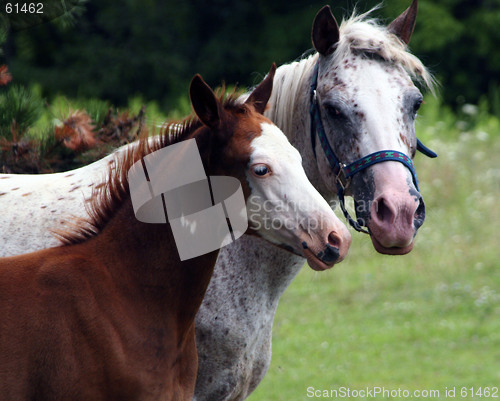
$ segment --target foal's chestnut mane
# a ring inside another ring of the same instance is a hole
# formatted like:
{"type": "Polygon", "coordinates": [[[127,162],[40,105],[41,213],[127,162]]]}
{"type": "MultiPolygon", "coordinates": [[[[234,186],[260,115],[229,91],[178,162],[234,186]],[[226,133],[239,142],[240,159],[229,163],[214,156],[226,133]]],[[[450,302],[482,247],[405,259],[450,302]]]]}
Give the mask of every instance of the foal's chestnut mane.
{"type": "MultiPolygon", "coordinates": [[[[145,156],[160,149],[188,138],[191,134],[202,135],[211,129],[201,122],[194,113],[182,120],[170,122],[162,126],[159,135],[155,136],[150,140],[147,129],[141,130],[136,146],[132,146],[109,165],[106,178],[93,188],[91,198],[87,200],[85,206],[89,217],[74,219],[67,223],[68,228],[64,230],[54,230],[53,233],[62,241],[63,245],[78,244],[98,235],[117,212],[125,200],[129,198],[128,172],[134,163],[140,160],[145,156]]],[[[218,92],[218,99],[224,110],[239,113],[244,113],[252,107],[239,101],[236,89],[227,94],[223,86],[218,92]]]]}

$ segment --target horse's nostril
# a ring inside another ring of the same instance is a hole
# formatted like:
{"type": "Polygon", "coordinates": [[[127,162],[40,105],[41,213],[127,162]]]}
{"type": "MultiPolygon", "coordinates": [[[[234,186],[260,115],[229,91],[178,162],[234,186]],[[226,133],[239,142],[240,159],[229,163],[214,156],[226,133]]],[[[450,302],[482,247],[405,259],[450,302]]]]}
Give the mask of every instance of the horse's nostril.
{"type": "Polygon", "coordinates": [[[336,233],[332,232],[331,232],[328,237],[328,244],[336,248],[340,248],[341,241],[339,237],[336,233]]]}
{"type": "Polygon", "coordinates": [[[387,222],[391,224],[393,223],[394,215],[391,209],[386,203],[386,202],[383,197],[376,202],[376,215],[379,221],[382,222],[387,222]]]}
{"type": "Polygon", "coordinates": [[[419,204],[415,212],[414,217],[414,224],[415,230],[417,230],[423,225],[425,218],[425,204],[422,197],[420,197],[419,202],[419,204]]]}
{"type": "Polygon", "coordinates": [[[338,234],[333,231],[328,235],[328,242],[325,249],[318,256],[323,262],[328,263],[336,262],[340,258],[340,253],[341,239],[338,234]]]}
{"type": "Polygon", "coordinates": [[[326,248],[323,252],[318,255],[323,262],[328,263],[334,262],[338,260],[340,255],[339,247],[335,247],[327,243],[326,248]]]}

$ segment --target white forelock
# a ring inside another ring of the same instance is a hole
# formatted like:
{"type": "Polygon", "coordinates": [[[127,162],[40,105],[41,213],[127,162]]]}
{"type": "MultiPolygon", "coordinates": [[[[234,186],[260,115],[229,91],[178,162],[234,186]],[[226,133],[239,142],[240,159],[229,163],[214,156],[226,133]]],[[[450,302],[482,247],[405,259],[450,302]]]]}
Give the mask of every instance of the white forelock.
{"type": "Polygon", "coordinates": [[[333,62],[335,66],[354,52],[358,53],[375,54],[386,61],[403,67],[412,78],[423,82],[432,93],[435,86],[435,81],[427,69],[419,59],[408,51],[407,45],[403,42],[394,34],[389,31],[385,25],[381,25],[376,19],[369,18],[369,16],[377,7],[367,12],[358,16],[355,11],[351,17],[342,21],[339,29],[340,33],[339,41],[333,57],[333,62]]]}

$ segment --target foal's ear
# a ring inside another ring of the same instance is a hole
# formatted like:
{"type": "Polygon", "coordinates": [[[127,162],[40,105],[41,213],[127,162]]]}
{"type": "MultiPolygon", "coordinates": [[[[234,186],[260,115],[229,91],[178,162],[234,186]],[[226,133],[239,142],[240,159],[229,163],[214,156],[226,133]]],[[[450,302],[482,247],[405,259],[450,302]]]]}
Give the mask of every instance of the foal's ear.
{"type": "Polygon", "coordinates": [[[312,42],[314,47],[321,55],[325,56],[333,53],[339,40],[339,28],[337,22],[332,13],[329,5],[322,8],[317,14],[313,22],[312,35],[312,42]]]}
{"type": "Polygon", "coordinates": [[[220,104],[212,90],[199,74],[196,74],[191,81],[189,93],[190,93],[190,97],[193,108],[200,121],[212,129],[218,128],[221,117],[221,109],[220,104]]]}
{"type": "Polygon", "coordinates": [[[253,104],[255,110],[261,114],[263,114],[272,92],[273,87],[273,83],[276,70],[276,65],[277,64],[273,63],[269,72],[262,82],[256,87],[250,95],[245,102],[245,104],[253,104]]]}
{"type": "Polygon", "coordinates": [[[418,0],[413,0],[409,8],[407,9],[391,23],[389,24],[388,29],[389,31],[399,37],[404,43],[409,44],[415,25],[417,15],[418,7],[418,0]]]}

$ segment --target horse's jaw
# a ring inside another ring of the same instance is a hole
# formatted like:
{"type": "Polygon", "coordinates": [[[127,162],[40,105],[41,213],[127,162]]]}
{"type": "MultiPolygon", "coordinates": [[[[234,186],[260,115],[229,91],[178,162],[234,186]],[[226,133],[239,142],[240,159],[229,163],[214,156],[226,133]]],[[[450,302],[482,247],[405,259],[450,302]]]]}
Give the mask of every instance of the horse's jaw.
{"type": "Polygon", "coordinates": [[[414,246],[414,240],[412,240],[410,244],[406,246],[402,247],[387,247],[383,246],[373,235],[371,237],[372,243],[376,251],[381,254],[392,255],[403,255],[407,254],[412,251],[412,250],[414,246]]]}

